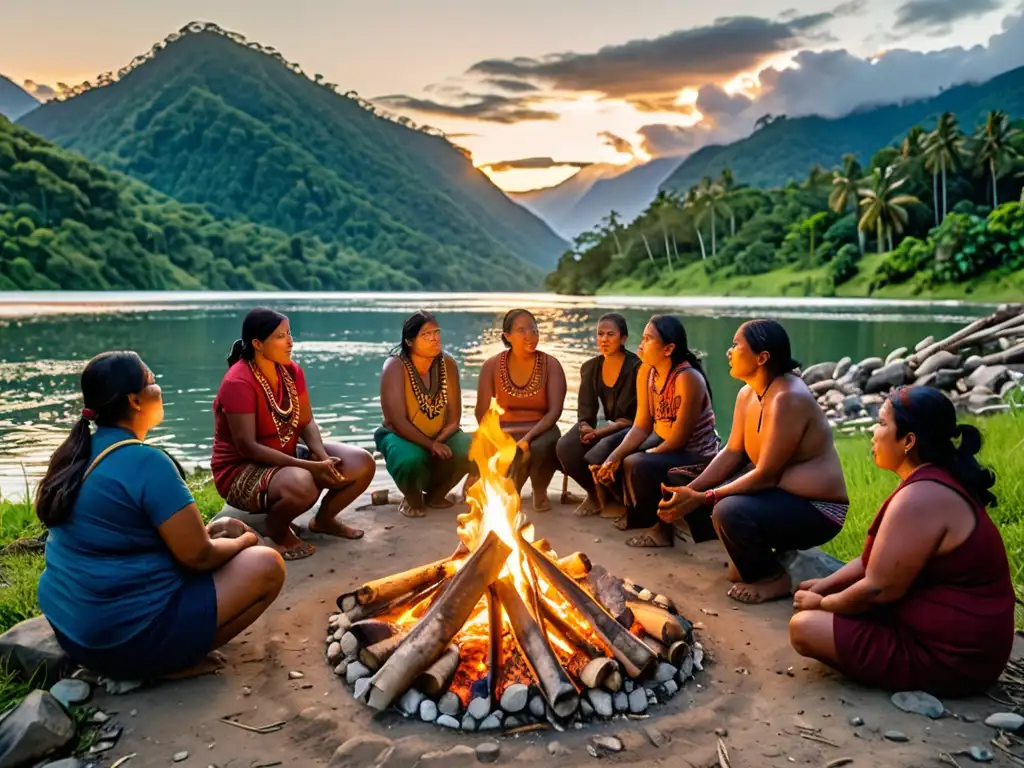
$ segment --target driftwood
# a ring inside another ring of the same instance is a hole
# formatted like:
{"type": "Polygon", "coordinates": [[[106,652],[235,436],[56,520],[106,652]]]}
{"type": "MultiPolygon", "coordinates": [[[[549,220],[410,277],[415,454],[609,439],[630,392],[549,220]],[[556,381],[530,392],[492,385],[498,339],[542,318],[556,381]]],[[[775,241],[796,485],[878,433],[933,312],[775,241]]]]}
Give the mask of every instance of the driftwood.
{"type": "Polygon", "coordinates": [[[926,359],[938,351],[949,350],[956,347],[959,342],[979,332],[1018,316],[1024,312],[1024,304],[1009,304],[1000,307],[995,313],[972,323],[948,337],[932,344],[924,349],[909,356],[906,360],[911,369],[915,369],[926,359]]]}
{"type": "Polygon", "coordinates": [[[432,563],[368,582],[352,592],[344,593],[338,598],[337,602],[342,611],[349,612],[358,605],[368,605],[382,601],[388,601],[431,585],[453,575],[457,566],[449,557],[432,563]]]}
{"type": "MultiPolygon", "coordinates": [[[[450,578],[418,590],[405,593],[387,601],[380,601],[365,605],[357,605],[350,611],[341,613],[351,625],[379,615],[391,613],[405,605],[415,605],[420,602],[443,590],[450,581],[450,578]]],[[[341,597],[337,600],[340,610],[341,597]]]]}
{"type": "Polygon", "coordinates": [[[374,619],[368,619],[352,624],[347,631],[353,635],[361,646],[369,646],[391,637],[399,632],[398,627],[392,623],[374,619]]]}
{"type": "Polygon", "coordinates": [[[1006,350],[988,355],[982,358],[982,364],[987,366],[994,365],[1010,364],[1015,362],[1020,359],[1024,361],[1024,341],[1006,350]]]}
{"type": "Polygon", "coordinates": [[[670,647],[673,643],[685,640],[685,629],[676,616],[661,608],[651,603],[639,601],[628,601],[627,605],[632,612],[635,619],[643,627],[644,631],[660,643],[670,647]]]}
{"type": "Polygon", "coordinates": [[[368,646],[361,648],[359,652],[359,660],[372,672],[376,672],[395,651],[405,638],[407,633],[402,632],[368,646]]]}
{"type": "Polygon", "coordinates": [[[437,660],[415,678],[414,687],[423,693],[430,696],[436,696],[444,692],[448,687],[457,670],[460,660],[460,648],[454,644],[449,646],[437,660]]]}
{"type": "Polygon", "coordinates": [[[1018,316],[966,338],[956,344],[952,351],[982,344],[1003,338],[1011,338],[1024,333],[1024,314],[1018,316]]]}
{"type": "Polygon", "coordinates": [[[558,716],[564,718],[574,713],[579,705],[579,697],[576,689],[555,655],[541,626],[536,622],[514,586],[506,579],[495,582],[494,588],[509,620],[514,638],[521,652],[551,709],[558,716]]]}
{"type": "Polygon", "coordinates": [[[473,612],[487,588],[498,576],[512,551],[492,530],[461,568],[448,582],[450,586],[431,606],[425,615],[412,629],[397,649],[371,679],[366,694],[367,703],[375,709],[382,711],[407,690],[419,673],[430,666],[440,657],[473,612]]]}
{"type": "Polygon", "coordinates": [[[527,545],[523,549],[527,557],[544,576],[591,625],[597,634],[608,647],[630,677],[639,678],[654,662],[656,657],[653,651],[620,624],[596,601],[568,576],[560,571],[556,565],[527,545]]]}

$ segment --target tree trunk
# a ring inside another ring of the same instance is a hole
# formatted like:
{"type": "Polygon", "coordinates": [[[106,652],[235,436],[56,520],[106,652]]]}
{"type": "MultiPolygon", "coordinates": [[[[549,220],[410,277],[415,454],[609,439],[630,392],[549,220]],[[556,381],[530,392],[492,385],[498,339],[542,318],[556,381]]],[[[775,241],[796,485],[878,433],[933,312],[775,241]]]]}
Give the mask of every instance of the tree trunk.
{"type": "Polygon", "coordinates": [[[730,214],[730,236],[733,237],[735,236],[735,214],[730,214]]]}
{"type": "Polygon", "coordinates": [[[858,228],[858,243],[859,247],[860,255],[863,256],[866,250],[866,232],[858,228]]]}
{"type": "Polygon", "coordinates": [[[648,242],[646,236],[642,233],[642,238],[650,261],[655,268],[657,268],[657,266],[648,242]]]}
{"type": "Polygon", "coordinates": [[[937,228],[940,222],[939,215],[938,181],[938,169],[933,174],[933,204],[935,221],[935,225],[937,228]]]}
{"type": "Polygon", "coordinates": [[[890,252],[894,250],[893,237],[893,233],[891,228],[887,231],[888,247],[890,252]]]}
{"type": "Polygon", "coordinates": [[[880,254],[884,253],[884,224],[880,216],[877,223],[877,252],[880,254]]]}
{"type": "Polygon", "coordinates": [[[666,253],[669,269],[672,270],[673,268],[672,257],[668,234],[667,229],[663,228],[663,234],[666,253]]]}
{"type": "Polygon", "coordinates": [[[695,229],[699,242],[702,256],[702,260],[707,260],[706,251],[704,241],[699,226],[695,225],[695,229]]]}
{"type": "Polygon", "coordinates": [[[944,219],[948,213],[948,201],[947,178],[945,160],[942,161],[942,189],[943,197],[942,206],[943,210],[942,219],[944,219]]]}
{"type": "Polygon", "coordinates": [[[715,210],[713,206],[711,209],[711,224],[712,246],[712,255],[715,256],[717,255],[716,233],[716,221],[715,210]]]}
{"type": "Polygon", "coordinates": [[[993,157],[990,161],[992,180],[993,205],[993,209],[997,208],[999,204],[998,201],[998,189],[996,171],[995,160],[993,157]]]}

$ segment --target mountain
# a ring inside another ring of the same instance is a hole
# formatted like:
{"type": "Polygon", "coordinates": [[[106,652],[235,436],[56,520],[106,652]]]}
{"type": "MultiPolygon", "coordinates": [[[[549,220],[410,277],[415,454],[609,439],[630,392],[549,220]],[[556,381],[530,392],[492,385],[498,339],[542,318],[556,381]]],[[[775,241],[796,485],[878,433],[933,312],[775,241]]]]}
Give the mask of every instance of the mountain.
{"type": "Polygon", "coordinates": [[[37,99],[9,79],[0,74],[0,115],[4,116],[11,120],[15,120],[38,107],[40,103],[37,99]]]}
{"type": "Polygon", "coordinates": [[[819,164],[826,168],[841,166],[843,154],[855,154],[864,165],[879,148],[901,140],[913,125],[932,125],[938,116],[946,111],[955,113],[962,129],[969,133],[992,110],[1001,109],[1012,115],[1024,114],[1024,67],[1007,72],[982,84],[967,84],[951,88],[932,98],[902,104],[862,109],[841,118],[806,117],[776,120],[744,139],[725,146],[706,147],[685,160],[663,184],[664,188],[683,193],[696,184],[706,175],[717,177],[723,169],[730,168],[738,182],[764,188],[782,186],[793,180],[805,179],[812,165],[819,164]]]}
{"type": "Polygon", "coordinates": [[[93,164],[0,117],[0,290],[161,290],[165,289],[264,290],[416,290],[416,280],[375,261],[308,236],[289,236],[281,231],[241,221],[218,221],[200,206],[182,204],[132,179],[93,164]]]}
{"type": "Polygon", "coordinates": [[[554,186],[524,192],[510,193],[511,198],[545,221],[558,233],[559,222],[590,189],[597,181],[620,175],[629,171],[630,166],[596,163],[581,169],[562,182],[554,186]]]}
{"type": "Polygon", "coordinates": [[[285,62],[277,52],[210,25],[191,24],[118,73],[118,79],[62,102],[49,102],[21,120],[24,126],[111,168],[122,171],[183,202],[198,203],[217,216],[245,218],[293,234],[310,232],[412,277],[422,290],[519,289],[539,286],[542,270],[550,268],[567,245],[536,217],[510,200],[445,139],[372,114],[357,99],[335,94],[333,87],[307,79],[296,65],[285,62]]]}

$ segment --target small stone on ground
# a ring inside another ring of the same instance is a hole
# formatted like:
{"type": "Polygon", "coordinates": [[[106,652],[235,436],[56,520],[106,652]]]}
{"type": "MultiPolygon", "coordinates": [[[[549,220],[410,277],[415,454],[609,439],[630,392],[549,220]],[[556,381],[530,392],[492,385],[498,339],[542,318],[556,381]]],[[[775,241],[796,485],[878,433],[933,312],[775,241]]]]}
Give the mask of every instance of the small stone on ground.
{"type": "Polygon", "coordinates": [[[888,741],[900,743],[908,742],[909,738],[901,732],[896,730],[890,730],[885,732],[884,737],[888,741]]]}
{"type": "Polygon", "coordinates": [[[600,752],[607,753],[617,753],[622,751],[623,747],[621,740],[613,736],[596,736],[592,738],[591,742],[600,752]]]}
{"type": "Polygon", "coordinates": [[[549,743],[547,747],[547,750],[549,754],[555,757],[564,757],[570,755],[570,750],[557,740],[549,743]]]}
{"type": "Polygon", "coordinates": [[[424,699],[420,704],[419,712],[421,720],[425,722],[434,722],[438,716],[438,709],[436,703],[429,699],[424,699]]]}
{"type": "Polygon", "coordinates": [[[66,706],[78,704],[87,700],[91,693],[91,687],[87,682],[75,679],[63,679],[55,684],[50,690],[51,695],[66,706]]]}
{"type": "Polygon", "coordinates": [[[452,692],[446,692],[440,699],[438,703],[438,710],[441,714],[453,717],[459,713],[461,703],[458,696],[452,692]]]}
{"type": "Polygon", "coordinates": [[[488,698],[482,697],[478,697],[470,701],[466,712],[476,720],[482,720],[490,714],[490,702],[488,698]]]}
{"type": "Polygon", "coordinates": [[[500,745],[496,742],[482,742],[476,746],[476,755],[478,760],[482,763],[493,763],[497,761],[500,755],[500,745]]]}
{"type": "Polygon", "coordinates": [[[1010,731],[1018,731],[1024,724],[1024,717],[1015,713],[996,713],[985,719],[985,725],[996,729],[1010,731]]]}
{"type": "Polygon", "coordinates": [[[459,730],[461,729],[461,724],[455,717],[445,714],[437,716],[436,722],[438,725],[452,729],[459,730]]]}
{"type": "Polygon", "coordinates": [[[906,712],[920,715],[934,719],[941,718],[945,712],[945,708],[941,701],[929,694],[921,691],[897,692],[891,698],[892,703],[898,708],[906,712]]]}
{"type": "Polygon", "coordinates": [[[629,709],[632,714],[641,714],[647,711],[649,704],[647,696],[647,691],[641,687],[633,689],[633,692],[629,694],[628,699],[629,709]]]}
{"type": "Polygon", "coordinates": [[[182,751],[174,754],[172,760],[175,762],[181,762],[187,759],[190,754],[186,751],[182,751]]]}

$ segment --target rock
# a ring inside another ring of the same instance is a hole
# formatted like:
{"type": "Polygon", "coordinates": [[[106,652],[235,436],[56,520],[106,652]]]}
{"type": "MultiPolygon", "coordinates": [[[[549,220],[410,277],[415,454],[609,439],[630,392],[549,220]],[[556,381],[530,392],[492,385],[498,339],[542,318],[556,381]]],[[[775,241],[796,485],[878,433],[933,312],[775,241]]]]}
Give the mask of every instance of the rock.
{"type": "Polygon", "coordinates": [[[334,672],[337,676],[342,677],[346,676],[348,664],[348,660],[343,659],[334,667],[334,672]]]}
{"type": "Polygon", "coordinates": [[[476,730],[477,724],[476,719],[468,714],[463,717],[461,724],[461,729],[465,731],[471,732],[476,730]]]}
{"type": "Polygon", "coordinates": [[[901,732],[896,730],[889,730],[884,733],[884,738],[889,741],[900,743],[908,742],[909,738],[901,732]]]}
{"type": "Polygon", "coordinates": [[[502,694],[500,703],[503,710],[510,713],[518,713],[525,709],[528,703],[529,693],[528,686],[518,683],[508,686],[502,694]]]}
{"type": "Polygon", "coordinates": [[[628,695],[623,691],[618,691],[613,696],[613,707],[616,712],[626,712],[629,708],[629,702],[628,695]]]}
{"type": "Polygon", "coordinates": [[[963,366],[965,372],[969,374],[976,370],[984,364],[983,360],[984,359],[977,355],[971,355],[964,361],[963,366]]]}
{"type": "Polygon", "coordinates": [[[508,716],[504,721],[504,728],[506,731],[514,729],[519,727],[524,724],[520,719],[514,716],[508,716]]]}
{"type": "Polygon", "coordinates": [[[946,351],[939,351],[926,358],[918,367],[915,372],[916,376],[919,378],[938,371],[942,369],[958,369],[963,361],[963,356],[946,351]]]}
{"type": "Polygon", "coordinates": [[[342,636],[340,642],[344,654],[349,657],[353,657],[357,655],[360,647],[360,643],[354,634],[350,632],[345,632],[342,636]]]}
{"type": "Polygon", "coordinates": [[[420,703],[419,712],[420,719],[424,722],[435,722],[438,716],[438,708],[436,703],[429,699],[425,699],[420,703]]]}
{"type": "Polygon", "coordinates": [[[898,360],[902,360],[909,351],[907,347],[899,347],[889,353],[884,362],[885,365],[889,365],[898,360]]]}
{"type": "Polygon", "coordinates": [[[70,757],[56,761],[47,763],[42,768],[82,768],[83,764],[78,758],[70,757]]]}
{"type": "Polygon", "coordinates": [[[963,369],[947,369],[943,368],[935,372],[934,377],[928,386],[931,386],[947,392],[956,388],[964,373],[963,369]]]}
{"type": "Polygon", "coordinates": [[[659,683],[664,683],[674,678],[678,673],[678,669],[671,664],[664,662],[660,662],[656,670],[654,677],[654,682],[659,683]]]}
{"type": "Polygon", "coordinates": [[[640,714],[645,713],[649,705],[647,695],[647,691],[641,687],[637,687],[628,697],[629,709],[632,714],[640,714]]]}
{"type": "Polygon", "coordinates": [[[809,366],[803,373],[802,377],[805,383],[810,386],[816,383],[824,381],[832,376],[837,366],[837,362],[824,362],[809,366]]]}
{"type": "Polygon", "coordinates": [[[438,703],[438,710],[441,714],[453,717],[457,715],[461,708],[461,703],[459,697],[454,693],[449,691],[442,695],[438,703]]]}
{"type": "Polygon", "coordinates": [[[296,671],[288,671],[288,680],[296,680],[301,679],[305,676],[302,672],[296,671]]]}
{"type": "Polygon", "coordinates": [[[595,711],[601,717],[607,718],[611,717],[614,711],[613,699],[612,695],[605,691],[598,689],[588,689],[585,695],[595,711]]]}
{"type": "Polygon", "coordinates": [[[999,395],[993,394],[987,394],[983,392],[974,391],[967,399],[968,407],[971,411],[976,413],[978,410],[992,406],[1001,406],[1005,405],[999,395]]]}
{"type": "Polygon", "coordinates": [[[174,754],[172,758],[173,762],[181,762],[187,759],[190,754],[186,751],[181,751],[174,754]]]}
{"type": "Polygon", "coordinates": [[[694,643],[692,653],[694,668],[698,671],[703,671],[703,667],[704,651],[703,646],[699,643],[694,643]]]}
{"type": "Polygon", "coordinates": [[[478,744],[476,748],[476,756],[479,762],[484,763],[493,763],[497,761],[500,755],[500,746],[497,742],[489,741],[478,744]]]}
{"type": "Polygon", "coordinates": [[[875,357],[868,357],[856,364],[859,373],[866,373],[869,375],[881,367],[885,364],[883,358],[875,356],[875,357]]]}
{"type": "Polygon", "coordinates": [[[343,654],[340,642],[334,641],[329,646],[327,650],[327,659],[330,664],[337,664],[341,659],[343,654]]]}
{"type": "Polygon", "coordinates": [[[45,617],[39,616],[19,623],[0,636],[0,660],[6,663],[9,670],[18,673],[27,680],[38,674],[39,670],[44,670],[45,681],[39,679],[39,684],[51,685],[57,682],[68,668],[70,663],[66,654],[57,642],[52,629],[45,617]]]}
{"type": "Polygon", "coordinates": [[[370,676],[366,676],[357,680],[353,687],[353,697],[357,700],[365,702],[367,693],[370,686],[372,678],[370,676]]]}
{"type": "Polygon", "coordinates": [[[808,550],[801,550],[785,552],[780,556],[780,562],[789,574],[793,585],[797,585],[806,580],[814,578],[823,578],[832,574],[845,564],[841,561],[819,549],[815,548],[808,550]]]}
{"type": "Polygon", "coordinates": [[[1024,724],[1024,717],[1015,713],[996,713],[988,717],[984,722],[985,725],[995,729],[1009,731],[1018,731],[1024,724]]]}
{"type": "Polygon", "coordinates": [[[898,692],[891,697],[891,701],[895,706],[903,711],[920,715],[934,719],[940,719],[945,713],[945,708],[941,701],[929,694],[921,691],[914,691],[910,692],[898,692]]]}
{"type": "Polygon", "coordinates": [[[645,726],[644,731],[653,746],[660,748],[669,742],[668,740],[662,732],[652,726],[645,726]]]}
{"type": "Polygon", "coordinates": [[[694,666],[694,660],[692,655],[688,654],[681,663],[677,679],[680,686],[684,685],[686,681],[693,676],[694,666]]]}
{"type": "Polygon", "coordinates": [[[973,389],[980,387],[984,387],[994,392],[998,390],[1001,386],[1009,377],[1009,369],[1004,365],[982,365],[967,377],[966,381],[967,385],[973,389]]]}
{"type": "Polygon", "coordinates": [[[623,747],[622,741],[618,737],[607,735],[596,736],[591,739],[591,743],[600,753],[610,754],[622,752],[623,747]]]}
{"type": "Polygon", "coordinates": [[[579,711],[584,719],[588,719],[594,717],[595,713],[595,709],[592,705],[586,698],[581,698],[579,704],[579,711]]]}
{"type": "Polygon", "coordinates": [[[884,366],[874,371],[864,387],[864,392],[868,394],[886,391],[906,383],[911,377],[910,369],[905,361],[900,360],[884,366]]]}
{"type": "Polygon", "coordinates": [[[67,707],[71,705],[82,703],[90,697],[91,693],[91,688],[89,684],[82,680],[66,678],[56,683],[50,690],[51,695],[67,707]]]}
{"type": "Polygon", "coordinates": [[[482,697],[478,697],[471,700],[467,708],[467,713],[475,719],[480,720],[484,719],[490,714],[491,708],[489,699],[482,697]]]}
{"type": "Polygon", "coordinates": [[[633,692],[635,685],[632,680],[628,678],[624,680],[623,689],[628,695],[633,692]]]}
{"type": "Polygon", "coordinates": [[[810,391],[817,396],[825,394],[836,386],[836,383],[834,379],[826,379],[809,386],[810,391]]]}
{"type": "Polygon", "coordinates": [[[477,759],[476,752],[473,748],[466,745],[459,745],[444,751],[433,751],[425,753],[421,756],[417,766],[435,766],[439,768],[470,768],[476,764],[477,759]]]}
{"type": "Polygon", "coordinates": [[[670,698],[674,696],[679,690],[679,686],[676,680],[669,680],[662,685],[666,698],[670,698]]]}
{"type": "Polygon", "coordinates": [[[832,378],[837,381],[847,374],[852,366],[852,361],[850,357],[847,356],[840,359],[832,373],[832,378]]]}
{"type": "Polygon", "coordinates": [[[843,411],[846,415],[851,416],[858,414],[864,407],[863,401],[860,395],[852,394],[843,398],[842,407],[843,411]]]}
{"type": "Polygon", "coordinates": [[[348,666],[346,672],[346,680],[351,686],[358,680],[371,676],[371,672],[365,665],[358,661],[351,661],[348,666]]]}
{"type": "Polygon", "coordinates": [[[418,714],[420,710],[420,706],[425,699],[424,694],[414,688],[410,688],[401,696],[397,704],[398,709],[407,715],[414,716],[418,714]]]}
{"type": "Polygon", "coordinates": [[[33,690],[0,721],[0,766],[6,767],[26,764],[44,757],[68,744],[75,737],[75,725],[56,698],[42,690],[33,690]]]}
{"type": "Polygon", "coordinates": [[[932,345],[935,341],[934,336],[930,335],[916,344],[914,350],[916,352],[920,352],[932,345]]]}
{"type": "Polygon", "coordinates": [[[823,396],[824,405],[831,409],[836,409],[840,407],[844,401],[846,396],[844,393],[836,389],[831,389],[823,396]]]}
{"type": "Polygon", "coordinates": [[[556,757],[564,757],[571,754],[570,750],[558,741],[550,741],[547,747],[547,750],[550,755],[556,757]]]}
{"type": "Polygon", "coordinates": [[[719,738],[724,738],[728,736],[728,731],[725,727],[716,728],[714,732],[716,736],[721,737],[719,738]]]}
{"type": "Polygon", "coordinates": [[[529,702],[529,712],[535,717],[542,720],[546,714],[547,705],[542,695],[534,695],[529,702]]]}
{"type": "Polygon", "coordinates": [[[493,713],[484,719],[478,726],[478,731],[496,730],[500,728],[502,723],[499,713],[493,713]]]}
{"type": "Polygon", "coordinates": [[[860,727],[864,725],[864,719],[858,716],[852,717],[849,722],[851,726],[856,727],[860,727]]]}
{"type": "Polygon", "coordinates": [[[994,754],[987,749],[976,746],[971,746],[968,750],[968,754],[971,759],[976,762],[986,763],[994,761],[994,754]]]}
{"type": "Polygon", "coordinates": [[[438,725],[455,730],[461,730],[461,723],[453,716],[442,714],[437,717],[435,722],[438,725]]]}

